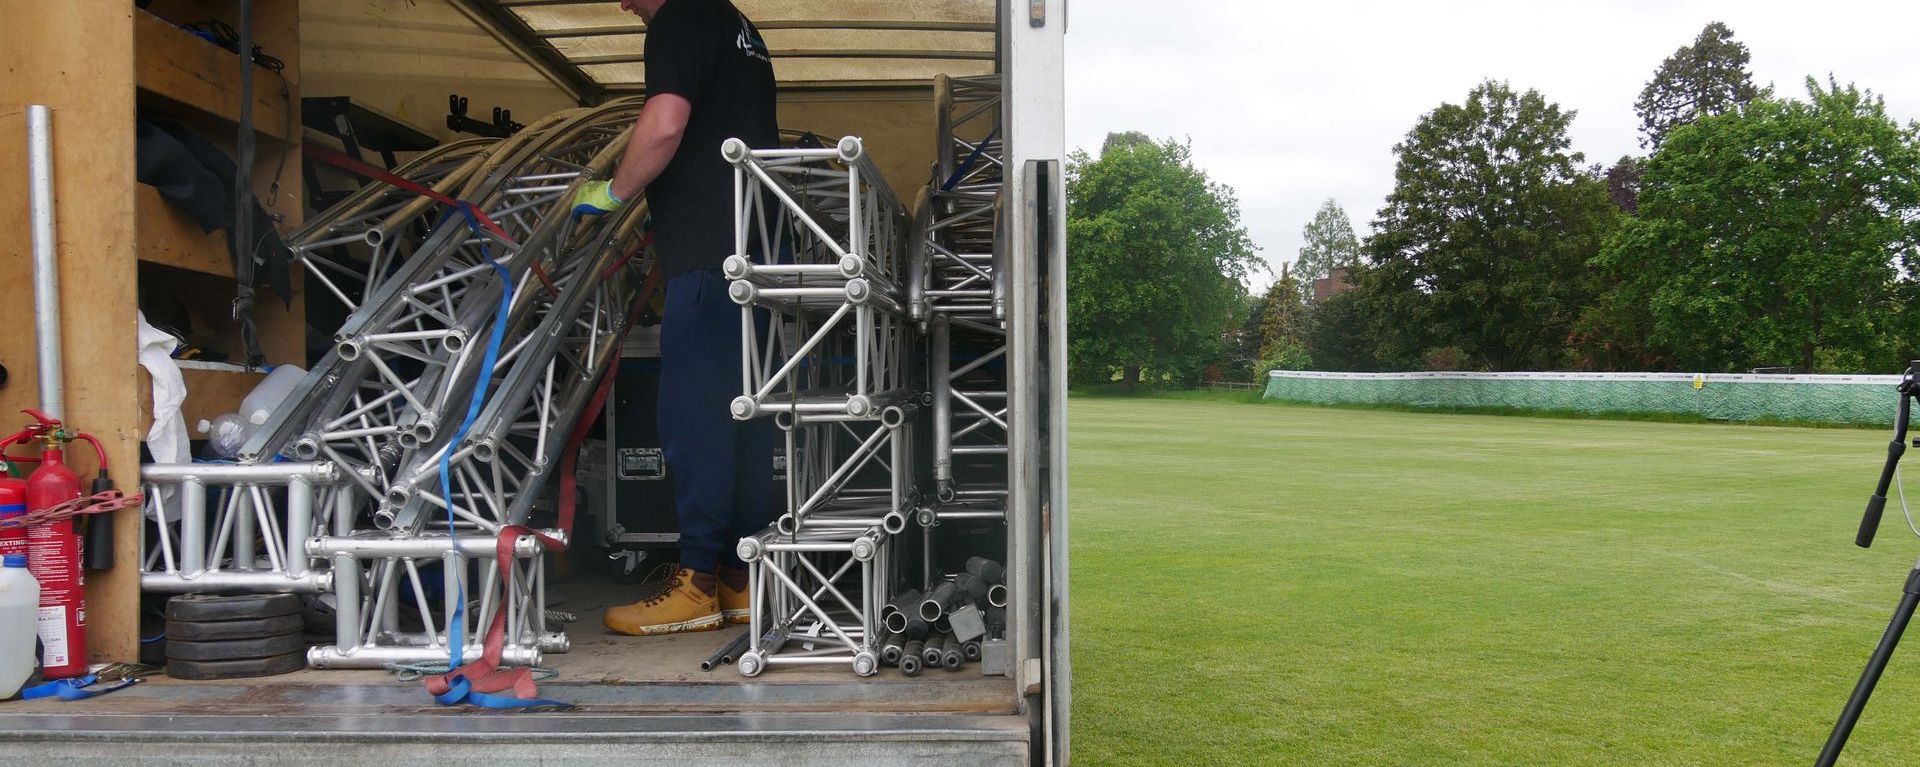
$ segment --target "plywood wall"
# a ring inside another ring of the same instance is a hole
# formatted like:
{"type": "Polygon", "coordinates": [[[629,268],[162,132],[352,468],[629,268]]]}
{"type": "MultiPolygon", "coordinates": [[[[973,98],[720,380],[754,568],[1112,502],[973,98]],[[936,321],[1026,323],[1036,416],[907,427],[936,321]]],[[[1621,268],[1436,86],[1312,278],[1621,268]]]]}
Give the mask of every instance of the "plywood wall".
{"type": "Polygon", "coordinates": [[[893,91],[798,91],[781,93],[778,116],[781,129],[812,131],[829,143],[847,134],[861,137],[865,147],[904,204],[911,206],[921,187],[927,183],[935,156],[935,119],[932,89],[914,89],[893,91]]]}
{"type": "MultiPolygon", "coordinates": [[[[9,292],[0,305],[0,361],[10,374],[0,393],[0,427],[11,433],[23,423],[18,410],[38,403],[31,292],[32,276],[25,117],[26,104],[45,104],[52,108],[56,211],[67,421],[102,438],[123,487],[133,480],[142,431],[135,385],[135,184],[133,126],[135,98],[132,4],[96,1],[63,3],[0,0],[0,13],[12,33],[0,52],[0,232],[0,283],[9,292]]],[[[134,660],[138,651],[137,510],[126,510],[115,515],[117,565],[112,571],[88,573],[87,605],[91,656],[96,660],[134,660]]],[[[77,469],[92,472],[90,451],[80,450],[73,459],[77,469]]]]}
{"type": "Polygon", "coordinates": [[[347,95],[400,118],[444,140],[454,135],[445,125],[449,92],[470,97],[470,117],[489,121],[494,106],[510,109],[518,122],[529,123],[538,116],[578,104],[444,0],[339,0],[302,3],[300,24],[304,96],[347,95]]]}

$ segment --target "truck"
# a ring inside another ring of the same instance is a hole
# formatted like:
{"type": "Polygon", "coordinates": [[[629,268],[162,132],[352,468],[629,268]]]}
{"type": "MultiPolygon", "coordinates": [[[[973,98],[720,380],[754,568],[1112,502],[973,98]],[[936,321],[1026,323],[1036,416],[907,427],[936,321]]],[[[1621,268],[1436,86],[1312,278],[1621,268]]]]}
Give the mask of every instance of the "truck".
{"type": "MultiPolygon", "coordinates": [[[[962,524],[984,507],[1005,532],[981,537],[985,558],[1004,565],[1004,621],[981,663],[911,677],[866,661],[815,663],[835,636],[873,650],[880,629],[844,633],[811,601],[813,636],[790,636],[799,624],[752,625],[753,642],[737,666],[699,669],[720,644],[715,633],[636,641],[593,631],[595,608],[632,595],[565,576],[559,556],[531,566],[517,620],[533,627],[522,659],[558,671],[539,691],[567,705],[507,713],[436,705],[419,684],[397,680],[380,658],[412,658],[413,644],[381,648],[359,630],[400,614],[374,591],[432,610],[416,570],[411,594],[371,574],[415,571],[411,548],[351,549],[354,531],[314,521],[367,475],[327,450],[274,452],[251,467],[147,460],[142,477],[148,503],[95,518],[87,542],[114,555],[90,558],[85,599],[95,668],[123,669],[163,636],[154,605],[182,593],[297,593],[340,616],[338,637],[314,637],[305,669],[284,675],[197,681],[154,675],[106,695],[0,703],[4,760],[423,764],[470,759],[670,765],[697,758],[790,764],[1068,764],[1071,710],[1068,575],[1064,73],[1067,0],[959,0],[925,4],[872,0],[735,1],[764,34],[780,85],[779,119],[809,155],[852,178],[855,198],[895,189],[906,243],[948,224],[936,200],[969,174],[993,165],[992,225],[974,262],[954,255],[958,286],[915,272],[902,319],[937,344],[961,326],[1002,338],[995,350],[936,362],[940,385],[992,367],[1005,405],[980,407],[967,393],[873,399],[875,410],[917,414],[936,434],[935,462],[992,453],[996,487],[975,504],[947,478],[905,495],[913,529],[962,524]],[[232,535],[182,527],[212,487],[260,492],[232,535]],[[952,434],[957,417],[1004,430],[1003,444],[970,448],[952,434]],[[571,611],[567,638],[551,639],[537,629],[571,611]],[[970,281],[991,265],[992,292],[970,281]]],[[[51,340],[23,332],[0,339],[12,385],[0,385],[0,412],[55,401],[67,423],[98,436],[103,458],[134,467],[156,418],[192,420],[233,410],[261,378],[255,361],[323,367],[351,333],[309,345],[307,326],[336,326],[381,293],[336,289],[306,257],[328,252],[315,220],[340,227],[340,186],[318,166],[345,153],[392,176],[426,171],[408,158],[436,154],[456,167],[476,136],[507,143],[547,128],[546,114],[627,103],[644,91],[644,23],[608,2],[567,0],[373,0],[349,5],[295,0],[87,0],[71,3],[10,2],[0,194],[14,253],[0,265],[8,284],[50,291],[58,303],[0,302],[0,322],[20,329],[52,311],[60,329],[51,340]],[[231,152],[250,142],[251,184],[267,219],[298,256],[284,301],[263,286],[250,305],[233,304],[236,283],[260,278],[230,261],[223,234],[198,228],[136,180],[136,115],[183,123],[231,152]],[[213,329],[194,336],[194,345],[245,364],[179,363],[186,400],[168,405],[137,360],[139,326],[156,320],[157,293],[213,329]],[[28,258],[29,231],[46,231],[52,260],[28,258]],[[253,316],[251,330],[227,326],[226,310],[253,316]],[[52,196],[35,196],[29,178],[49,174],[52,196]],[[28,107],[44,107],[51,125],[29,126],[28,107]]],[[[606,508],[568,532],[579,548],[621,555],[624,529],[606,508]]],[[[735,165],[775,186],[787,154],[741,155],[735,165]]],[[[583,393],[568,401],[577,423],[597,417],[583,393]]],[[[919,584],[941,582],[927,542],[919,584]]],[[[488,558],[456,542],[431,556],[488,558]]],[[[783,427],[819,412],[791,405],[783,427]]],[[[448,641],[417,615],[436,650],[448,641]]],[[[74,459],[83,475],[100,470],[84,454],[74,459]]],[[[324,381],[293,396],[321,400],[324,381]]],[[[606,474],[622,470],[610,449],[606,474]]]]}

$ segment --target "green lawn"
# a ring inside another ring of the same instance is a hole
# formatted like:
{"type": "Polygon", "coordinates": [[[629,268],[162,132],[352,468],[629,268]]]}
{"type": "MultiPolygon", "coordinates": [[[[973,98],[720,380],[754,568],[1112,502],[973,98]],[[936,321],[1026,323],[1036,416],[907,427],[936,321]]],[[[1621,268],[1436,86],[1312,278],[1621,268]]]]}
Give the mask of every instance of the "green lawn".
{"type": "MultiPolygon", "coordinates": [[[[1884,432],[1378,412],[1222,401],[1083,397],[1072,400],[1073,750],[1079,764],[1550,765],[1763,765],[1811,763],[1886,620],[1919,546],[1893,504],[1874,550],[1852,547],[1854,526],[1884,453],[1884,432]]],[[[1920,636],[1904,655],[1897,654],[1847,753],[1847,765],[1920,764],[1920,636]]]]}

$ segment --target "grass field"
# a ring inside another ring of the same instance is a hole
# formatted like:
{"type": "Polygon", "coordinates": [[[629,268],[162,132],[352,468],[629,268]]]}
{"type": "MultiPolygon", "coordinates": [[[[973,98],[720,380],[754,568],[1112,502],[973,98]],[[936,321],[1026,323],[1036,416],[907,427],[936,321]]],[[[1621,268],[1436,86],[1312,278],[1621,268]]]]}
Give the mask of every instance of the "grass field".
{"type": "MultiPolygon", "coordinates": [[[[1919,546],[1893,507],[1874,550],[1852,547],[1854,525],[1884,453],[1884,432],[1360,411],[1199,399],[1080,397],[1072,401],[1074,754],[1079,764],[1550,765],[1766,765],[1811,763],[1886,620],[1919,546]]],[[[1847,753],[1847,765],[1920,764],[1920,636],[1891,666],[1847,753]]]]}

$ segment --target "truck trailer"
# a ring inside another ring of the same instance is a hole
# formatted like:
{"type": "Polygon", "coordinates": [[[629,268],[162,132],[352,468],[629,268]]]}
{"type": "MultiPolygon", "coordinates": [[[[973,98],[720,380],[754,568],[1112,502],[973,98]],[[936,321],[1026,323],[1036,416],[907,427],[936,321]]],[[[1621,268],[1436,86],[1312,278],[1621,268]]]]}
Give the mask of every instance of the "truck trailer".
{"type": "Polygon", "coordinates": [[[665,476],[649,423],[623,416],[650,406],[648,326],[657,318],[644,208],[586,222],[554,212],[575,184],[605,175],[645,94],[645,24],[613,3],[577,0],[10,0],[0,185],[18,301],[0,302],[0,412],[37,407],[64,425],[32,433],[48,445],[85,431],[100,451],[71,450],[81,476],[108,476],[143,493],[125,508],[101,505],[73,535],[83,535],[85,656],[105,678],[72,694],[0,702],[0,762],[425,763],[472,759],[674,765],[692,758],[781,764],[1064,764],[1069,761],[1064,38],[1067,0],[734,0],[764,35],[779,84],[782,147],[721,149],[734,169],[738,256],[727,263],[732,300],[775,319],[740,351],[747,372],[731,415],[778,425],[774,495],[785,511],[767,530],[740,540],[755,591],[751,623],[723,631],[621,638],[598,628],[600,609],[632,599],[654,561],[671,559],[672,527],[658,525],[665,476]],[[258,214],[227,209],[232,243],[278,239],[285,262],[253,257],[262,246],[236,247],[154,181],[156,135],[197,137],[235,162],[258,214]],[[254,603],[298,663],[256,674],[205,672],[187,650],[195,618],[254,603]],[[438,703],[420,678],[452,661],[540,669],[508,710],[438,703]],[[253,391],[291,392],[235,422],[228,460],[204,460],[209,446],[166,429],[256,407],[253,391]]]}

